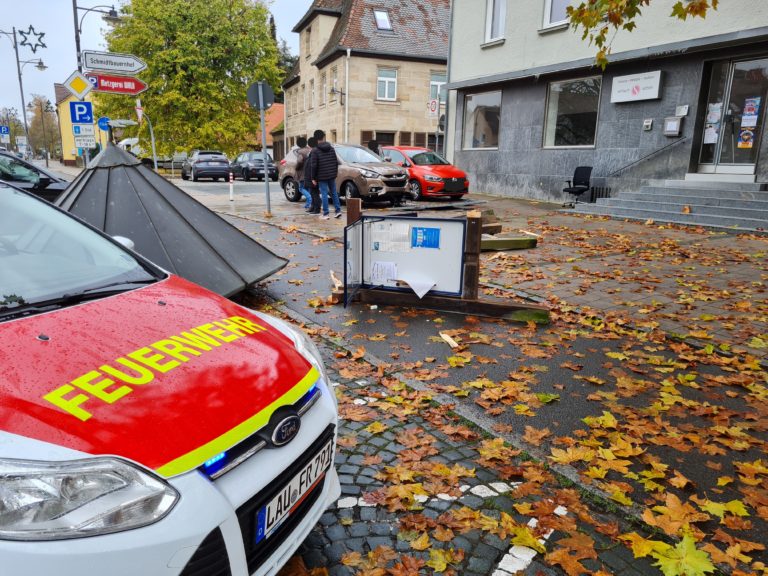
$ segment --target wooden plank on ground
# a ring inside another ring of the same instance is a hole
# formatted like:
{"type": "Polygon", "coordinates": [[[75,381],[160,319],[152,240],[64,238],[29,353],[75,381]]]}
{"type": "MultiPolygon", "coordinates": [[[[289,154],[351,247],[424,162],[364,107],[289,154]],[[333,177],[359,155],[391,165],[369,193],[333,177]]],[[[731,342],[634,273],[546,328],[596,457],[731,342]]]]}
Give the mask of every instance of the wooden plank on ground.
{"type": "Polygon", "coordinates": [[[537,239],[533,237],[526,237],[504,238],[495,237],[491,238],[487,237],[483,237],[481,241],[481,251],[492,251],[515,250],[534,248],[537,246],[537,239]]]}

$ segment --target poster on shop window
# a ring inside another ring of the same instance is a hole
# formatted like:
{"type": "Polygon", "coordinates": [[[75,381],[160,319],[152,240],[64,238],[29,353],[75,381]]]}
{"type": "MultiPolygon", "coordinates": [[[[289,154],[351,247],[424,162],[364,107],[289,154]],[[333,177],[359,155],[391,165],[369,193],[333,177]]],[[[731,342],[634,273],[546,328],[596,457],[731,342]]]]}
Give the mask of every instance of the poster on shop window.
{"type": "Polygon", "coordinates": [[[741,128],[753,128],[757,127],[759,112],[761,101],[761,97],[752,97],[750,98],[746,98],[742,113],[741,124],[741,128]]]}
{"type": "Polygon", "coordinates": [[[704,134],[704,144],[717,144],[719,136],[719,132],[722,109],[722,102],[708,104],[704,134]]]}

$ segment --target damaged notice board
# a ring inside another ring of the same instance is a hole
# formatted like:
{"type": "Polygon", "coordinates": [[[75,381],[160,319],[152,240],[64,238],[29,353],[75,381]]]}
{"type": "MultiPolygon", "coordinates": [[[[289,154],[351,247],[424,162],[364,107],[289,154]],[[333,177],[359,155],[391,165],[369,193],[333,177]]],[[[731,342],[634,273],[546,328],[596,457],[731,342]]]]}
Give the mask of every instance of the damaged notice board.
{"type": "Polygon", "coordinates": [[[428,292],[435,294],[460,296],[462,292],[466,220],[400,217],[363,216],[361,220],[350,226],[356,228],[354,232],[347,235],[345,258],[349,277],[359,279],[361,287],[414,292],[421,298],[428,292]]]}

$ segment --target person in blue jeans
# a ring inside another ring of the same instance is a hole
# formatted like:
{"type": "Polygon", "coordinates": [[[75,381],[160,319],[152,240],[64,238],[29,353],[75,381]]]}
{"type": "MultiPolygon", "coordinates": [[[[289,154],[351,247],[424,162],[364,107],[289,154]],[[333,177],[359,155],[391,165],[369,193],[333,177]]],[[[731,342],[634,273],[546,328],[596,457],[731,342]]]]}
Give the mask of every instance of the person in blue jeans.
{"type": "Polygon", "coordinates": [[[328,194],[331,193],[335,209],[335,218],[340,218],[342,214],[341,207],[336,187],[336,180],[338,173],[339,160],[333,147],[325,139],[325,132],[318,129],[313,133],[317,141],[317,146],[310,155],[310,172],[313,185],[319,187],[321,196],[322,210],[320,218],[326,220],[330,218],[329,213],[328,194]]]}
{"type": "Polygon", "coordinates": [[[304,208],[306,212],[310,212],[312,208],[312,196],[308,186],[306,186],[306,181],[304,175],[305,169],[308,165],[308,160],[311,150],[307,143],[307,139],[303,137],[299,137],[296,141],[298,148],[296,151],[296,176],[295,180],[304,199],[304,208]]]}

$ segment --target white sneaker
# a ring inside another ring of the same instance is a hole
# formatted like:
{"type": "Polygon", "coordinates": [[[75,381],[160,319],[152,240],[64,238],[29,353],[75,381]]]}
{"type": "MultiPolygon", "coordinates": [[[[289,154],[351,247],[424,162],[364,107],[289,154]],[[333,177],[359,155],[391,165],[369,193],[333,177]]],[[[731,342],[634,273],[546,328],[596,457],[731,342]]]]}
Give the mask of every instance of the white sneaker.
{"type": "Polygon", "coordinates": [[[334,217],[337,219],[342,217],[342,212],[336,212],[334,217]]]}
{"type": "Polygon", "coordinates": [[[323,214],[325,215],[321,215],[320,218],[322,220],[329,220],[330,218],[331,217],[327,214],[323,214]]]}

